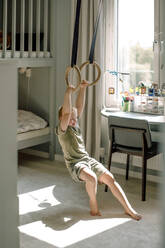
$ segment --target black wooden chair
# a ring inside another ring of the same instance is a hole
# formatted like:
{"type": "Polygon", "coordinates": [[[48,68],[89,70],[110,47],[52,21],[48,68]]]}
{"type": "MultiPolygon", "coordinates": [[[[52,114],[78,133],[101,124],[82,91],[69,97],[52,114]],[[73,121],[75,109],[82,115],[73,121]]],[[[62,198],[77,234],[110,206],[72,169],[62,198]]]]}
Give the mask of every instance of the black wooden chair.
{"type": "MultiPolygon", "coordinates": [[[[147,161],[148,159],[160,153],[161,153],[159,143],[151,141],[151,135],[148,123],[146,120],[139,120],[130,118],[110,116],[108,120],[109,132],[110,145],[109,160],[108,168],[110,171],[111,165],[112,155],[114,152],[123,153],[127,154],[126,173],[126,180],[128,180],[129,172],[129,167],[130,155],[133,155],[142,157],[142,201],[145,201],[146,195],[146,181],[147,161]]],[[[105,189],[107,193],[108,188],[106,184],[105,189]]]]}

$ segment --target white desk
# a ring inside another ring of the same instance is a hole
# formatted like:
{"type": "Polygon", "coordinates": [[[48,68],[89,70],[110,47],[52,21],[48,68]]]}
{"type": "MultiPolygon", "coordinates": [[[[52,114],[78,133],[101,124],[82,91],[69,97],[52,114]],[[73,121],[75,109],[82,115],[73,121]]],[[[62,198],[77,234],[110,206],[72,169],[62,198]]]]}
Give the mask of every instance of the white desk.
{"type": "Polygon", "coordinates": [[[101,115],[108,118],[111,116],[125,117],[128,118],[140,119],[147,120],[149,124],[151,129],[151,133],[152,141],[162,142],[165,141],[165,116],[150,114],[140,113],[132,112],[112,111],[108,109],[105,108],[101,110],[101,115]]]}

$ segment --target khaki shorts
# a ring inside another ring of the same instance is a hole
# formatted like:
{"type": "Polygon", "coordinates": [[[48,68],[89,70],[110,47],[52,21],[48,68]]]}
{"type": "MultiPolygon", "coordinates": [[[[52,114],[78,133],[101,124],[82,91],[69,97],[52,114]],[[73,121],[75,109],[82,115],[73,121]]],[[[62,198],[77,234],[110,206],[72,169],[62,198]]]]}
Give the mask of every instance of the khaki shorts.
{"type": "Polygon", "coordinates": [[[75,182],[81,182],[83,181],[79,178],[80,172],[83,168],[88,168],[90,169],[96,174],[97,178],[97,179],[103,174],[108,171],[102,164],[93,158],[89,158],[91,157],[87,158],[86,158],[82,161],[72,164],[67,164],[67,167],[72,177],[75,182]]]}

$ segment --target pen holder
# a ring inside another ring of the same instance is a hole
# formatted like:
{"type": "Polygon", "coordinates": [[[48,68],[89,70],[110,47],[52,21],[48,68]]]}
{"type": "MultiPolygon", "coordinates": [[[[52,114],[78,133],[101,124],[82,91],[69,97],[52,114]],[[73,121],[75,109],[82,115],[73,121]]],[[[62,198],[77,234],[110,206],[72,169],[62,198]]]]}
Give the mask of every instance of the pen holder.
{"type": "Polygon", "coordinates": [[[124,112],[128,112],[129,110],[129,101],[122,101],[122,111],[124,112]]]}

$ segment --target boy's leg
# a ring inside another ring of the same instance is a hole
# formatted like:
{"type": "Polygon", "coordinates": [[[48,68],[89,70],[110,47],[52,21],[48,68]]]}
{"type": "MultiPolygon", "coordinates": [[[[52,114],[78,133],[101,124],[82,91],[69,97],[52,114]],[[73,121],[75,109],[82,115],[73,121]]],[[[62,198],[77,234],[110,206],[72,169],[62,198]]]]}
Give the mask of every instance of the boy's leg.
{"type": "Polygon", "coordinates": [[[92,171],[88,168],[83,168],[80,173],[79,178],[84,181],[85,181],[86,185],[86,190],[88,194],[90,201],[89,200],[90,206],[90,214],[94,216],[97,215],[101,215],[98,209],[98,206],[96,198],[97,188],[97,178],[94,172],[92,171]]]}
{"type": "Polygon", "coordinates": [[[113,174],[112,176],[111,172],[107,171],[106,173],[102,174],[99,178],[99,182],[102,183],[106,184],[109,187],[113,194],[118,200],[124,208],[127,214],[131,216],[134,219],[139,220],[141,219],[141,215],[136,212],[131,206],[124,192],[120,186],[115,180],[113,174]]]}

